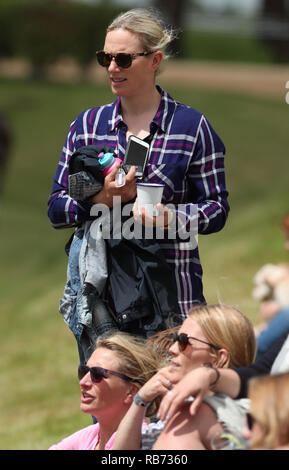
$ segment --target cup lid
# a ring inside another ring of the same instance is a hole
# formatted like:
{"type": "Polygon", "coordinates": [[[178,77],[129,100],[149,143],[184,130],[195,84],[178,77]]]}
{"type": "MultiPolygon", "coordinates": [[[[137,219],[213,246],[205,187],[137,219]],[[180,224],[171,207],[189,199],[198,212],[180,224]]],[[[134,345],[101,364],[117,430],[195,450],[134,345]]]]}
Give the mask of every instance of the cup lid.
{"type": "Polygon", "coordinates": [[[141,182],[137,182],[136,185],[139,186],[155,187],[163,187],[166,185],[162,184],[154,183],[141,182]]]}

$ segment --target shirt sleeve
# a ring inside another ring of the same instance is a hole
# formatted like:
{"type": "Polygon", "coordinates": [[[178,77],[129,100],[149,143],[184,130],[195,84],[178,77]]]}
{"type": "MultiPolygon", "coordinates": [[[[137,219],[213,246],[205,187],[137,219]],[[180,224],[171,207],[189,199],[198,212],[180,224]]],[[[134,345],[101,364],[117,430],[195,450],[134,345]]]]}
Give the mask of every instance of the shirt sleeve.
{"type": "MultiPolygon", "coordinates": [[[[227,200],[228,196],[228,192],[226,188],[224,159],[225,153],[225,146],[206,118],[202,115],[199,125],[194,149],[188,172],[188,183],[190,194],[190,199],[197,205],[198,221],[198,233],[205,234],[213,233],[221,230],[225,224],[230,208],[227,200]]],[[[189,224],[191,215],[195,213],[187,203],[186,210],[187,222],[189,224]]]]}
{"type": "Polygon", "coordinates": [[[54,228],[66,228],[76,226],[80,224],[84,221],[90,219],[90,210],[93,204],[89,202],[76,200],[71,198],[68,193],[68,187],[69,161],[71,156],[75,151],[79,145],[76,145],[76,136],[79,131],[78,128],[82,120],[81,115],[72,122],[62,152],[53,181],[52,190],[48,202],[48,216],[54,228]]]}

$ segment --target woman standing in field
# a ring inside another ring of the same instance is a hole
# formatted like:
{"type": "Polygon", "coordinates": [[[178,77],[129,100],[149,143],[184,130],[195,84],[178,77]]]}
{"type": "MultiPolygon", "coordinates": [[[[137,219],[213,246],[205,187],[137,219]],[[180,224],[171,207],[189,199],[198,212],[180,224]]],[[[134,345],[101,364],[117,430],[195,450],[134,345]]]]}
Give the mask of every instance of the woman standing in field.
{"type": "MultiPolygon", "coordinates": [[[[120,196],[123,205],[136,199],[136,181],[134,167],[126,174],[126,184],[120,188],[115,185],[115,177],[118,167],[105,177],[103,189],[90,199],[82,202],[71,198],[68,193],[68,167],[71,156],[80,146],[95,145],[109,146],[123,160],[129,136],[134,135],[150,143],[149,159],[144,174],[144,181],[164,184],[163,198],[158,217],[151,216],[144,211],[139,215],[136,201],[133,212],[136,220],[143,225],[162,226],[165,234],[173,220],[179,220],[181,228],[173,240],[166,237],[157,241],[173,276],[180,313],[180,324],[194,304],[204,303],[202,280],[202,268],[195,238],[182,239],[180,231],[208,234],[221,230],[225,224],[229,210],[225,180],[224,160],[225,146],[203,114],[190,107],[176,101],[156,83],[156,77],[166,54],[166,48],[175,37],[174,32],[165,26],[154,12],[144,9],[133,9],[117,17],[107,29],[103,50],[97,52],[97,59],[100,65],[105,67],[112,92],[117,97],[113,103],[88,109],[82,113],[72,122],[57,169],[49,202],[48,213],[54,228],[79,226],[89,219],[91,207],[95,204],[104,204],[112,209],[114,196],[120,196]]],[[[107,303],[114,317],[113,299],[106,299],[107,303]]],[[[136,328],[130,331],[138,333],[140,329],[136,328]]],[[[123,327],[116,322],[116,328],[123,327]]]]}

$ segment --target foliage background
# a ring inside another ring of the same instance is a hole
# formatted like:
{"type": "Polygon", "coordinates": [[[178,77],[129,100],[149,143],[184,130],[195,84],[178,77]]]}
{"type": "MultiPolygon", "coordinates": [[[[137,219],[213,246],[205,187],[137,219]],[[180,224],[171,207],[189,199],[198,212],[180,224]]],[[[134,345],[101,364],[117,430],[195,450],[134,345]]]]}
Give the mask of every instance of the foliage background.
{"type": "MultiPolygon", "coordinates": [[[[33,79],[0,79],[0,95],[1,111],[7,116],[11,126],[13,139],[5,185],[1,201],[0,243],[1,269],[0,296],[1,300],[0,355],[1,393],[0,408],[0,449],[46,449],[66,435],[91,423],[91,418],[79,412],[79,390],[76,372],[78,357],[75,340],[58,312],[58,304],[65,283],[67,258],[63,248],[72,230],[53,230],[46,215],[48,198],[51,188],[52,180],[70,122],[80,112],[89,107],[110,102],[113,98],[107,85],[101,82],[92,83],[83,79],[74,84],[48,81],[44,77],[41,81],[33,79]]],[[[254,323],[258,322],[258,305],[251,297],[252,279],[256,271],[265,263],[289,260],[284,250],[280,222],[284,214],[288,212],[288,119],[289,107],[285,100],[285,82],[280,82],[280,96],[270,96],[236,91],[207,89],[182,83],[182,70],[176,83],[166,83],[165,72],[158,80],[175,98],[204,112],[224,141],[227,149],[226,165],[231,211],[226,227],[220,233],[199,238],[201,257],[203,265],[205,294],[208,302],[222,301],[234,305],[244,312],[254,323]]],[[[248,44],[244,57],[251,57],[252,49],[248,44]]]]}

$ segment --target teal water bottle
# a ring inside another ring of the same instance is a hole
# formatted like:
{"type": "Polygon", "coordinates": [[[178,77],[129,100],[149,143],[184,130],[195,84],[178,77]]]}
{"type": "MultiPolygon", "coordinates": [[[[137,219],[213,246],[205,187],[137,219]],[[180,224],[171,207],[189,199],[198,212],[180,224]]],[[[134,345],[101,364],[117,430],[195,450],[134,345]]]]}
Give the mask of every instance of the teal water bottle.
{"type": "MultiPolygon", "coordinates": [[[[99,159],[99,163],[100,163],[103,175],[106,176],[112,171],[116,164],[118,164],[122,165],[122,161],[119,157],[114,157],[114,154],[108,152],[104,154],[100,154],[99,159]]],[[[121,187],[125,185],[125,173],[122,167],[120,166],[115,178],[115,183],[117,187],[121,187]]]]}

